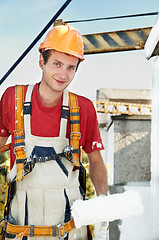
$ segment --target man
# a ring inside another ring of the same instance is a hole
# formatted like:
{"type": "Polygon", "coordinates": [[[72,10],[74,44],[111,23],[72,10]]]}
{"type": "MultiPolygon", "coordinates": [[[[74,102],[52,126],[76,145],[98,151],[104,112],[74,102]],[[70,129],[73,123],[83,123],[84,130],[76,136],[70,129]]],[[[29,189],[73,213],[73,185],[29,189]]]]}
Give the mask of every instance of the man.
{"type": "Polygon", "coordinates": [[[83,53],[83,46],[82,37],[76,29],[66,26],[58,26],[49,31],[39,49],[40,52],[39,65],[42,70],[42,78],[40,83],[35,84],[35,86],[24,86],[24,90],[19,98],[17,87],[11,87],[6,90],[2,97],[0,107],[0,147],[4,146],[9,136],[12,135],[11,152],[11,170],[8,178],[11,183],[16,182],[16,191],[12,197],[8,212],[8,218],[6,239],[17,237],[27,239],[32,239],[37,236],[41,239],[59,239],[59,238],[84,240],[87,239],[86,228],[75,229],[70,210],[73,201],[83,198],[84,194],[79,182],[79,178],[81,167],[79,160],[79,149],[81,146],[88,155],[90,176],[96,190],[97,195],[106,194],[107,190],[107,183],[106,170],[100,152],[103,148],[102,142],[99,134],[96,113],[91,101],[83,97],[68,93],[66,89],[73,79],[76,71],[80,62],[84,60],[83,53]],[[24,116],[18,105],[24,94],[24,116]],[[18,125],[24,122],[24,129],[17,130],[18,125]],[[37,233],[38,226],[41,226],[41,231],[37,233]],[[45,230],[48,225],[46,234],[45,230]],[[18,117],[19,113],[21,120],[18,117]]]}

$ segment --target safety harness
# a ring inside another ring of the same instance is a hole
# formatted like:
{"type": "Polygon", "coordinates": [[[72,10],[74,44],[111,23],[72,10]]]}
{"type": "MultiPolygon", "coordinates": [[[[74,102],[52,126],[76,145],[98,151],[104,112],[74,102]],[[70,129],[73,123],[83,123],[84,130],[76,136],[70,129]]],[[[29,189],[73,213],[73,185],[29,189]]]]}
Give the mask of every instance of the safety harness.
{"type": "Polygon", "coordinates": [[[70,145],[65,148],[63,152],[64,153],[57,154],[47,157],[42,157],[29,160],[31,159],[26,159],[25,152],[25,144],[24,139],[25,141],[24,128],[24,117],[23,119],[24,114],[31,114],[31,102],[24,102],[24,86],[22,85],[16,85],[15,90],[15,109],[16,107],[15,115],[15,122],[14,141],[15,139],[14,149],[16,157],[17,172],[16,181],[22,180],[24,177],[32,168],[31,164],[34,164],[33,165],[37,162],[41,162],[45,161],[54,160],[58,158],[63,156],[70,161],[71,161],[74,166],[79,167],[80,167],[79,156],[79,140],[81,135],[80,130],[80,118],[78,102],[77,95],[73,94],[74,93],[69,92],[69,107],[65,106],[62,106],[61,114],[61,118],[69,119],[68,118],[70,114],[70,123],[71,127],[70,140],[70,145]],[[27,166],[26,168],[24,167],[27,166]]]}
{"type": "MultiPolygon", "coordinates": [[[[14,181],[19,181],[23,179],[25,175],[31,172],[36,162],[42,162],[46,161],[55,160],[64,156],[68,160],[76,167],[82,170],[82,176],[84,172],[83,167],[79,160],[79,140],[81,136],[80,129],[80,118],[78,102],[77,96],[69,91],[69,106],[62,106],[61,114],[61,118],[67,119],[70,115],[71,134],[70,132],[70,145],[66,147],[62,153],[46,157],[42,157],[30,159],[26,159],[25,150],[25,144],[24,121],[24,114],[31,114],[31,102],[24,102],[24,85],[16,85],[15,88],[15,122],[14,139],[15,143],[14,144],[14,149],[16,157],[17,174],[14,181]]],[[[57,236],[61,239],[65,238],[67,234],[75,228],[74,220],[72,219],[66,223],[61,223],[55,226],[33,226],[35,225],[25,226],[17,225],[7,222],[6,230],[5,230],[7,234],[16,235],[16,239],[23,236],[31,236],[29,237],[38,236],[50,236],[54,237],[57,236]]],[[[0,151],[7,149],[11,145],[5,147],[0,151]]],[[[85,182],[83,186],[84,189],[85,182]]]]}

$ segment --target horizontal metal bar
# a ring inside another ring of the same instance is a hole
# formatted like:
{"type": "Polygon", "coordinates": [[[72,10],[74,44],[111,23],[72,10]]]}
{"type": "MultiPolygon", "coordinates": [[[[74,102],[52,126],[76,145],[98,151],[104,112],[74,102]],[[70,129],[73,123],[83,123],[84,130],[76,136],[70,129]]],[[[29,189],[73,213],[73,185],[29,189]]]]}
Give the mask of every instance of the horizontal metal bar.
{"type": "Polygon", "coordinates": [[[92,34],[88,34],[81,36],[83,37],[84,47],[84,54],[93,54],[98,53],[115,52],[119,51],[138,50],[143,49],[146,41],[150,33],[152,27],[149,27],[145,28],[134,29],[119,31],[111,32],[107,32],[92,34]]]}

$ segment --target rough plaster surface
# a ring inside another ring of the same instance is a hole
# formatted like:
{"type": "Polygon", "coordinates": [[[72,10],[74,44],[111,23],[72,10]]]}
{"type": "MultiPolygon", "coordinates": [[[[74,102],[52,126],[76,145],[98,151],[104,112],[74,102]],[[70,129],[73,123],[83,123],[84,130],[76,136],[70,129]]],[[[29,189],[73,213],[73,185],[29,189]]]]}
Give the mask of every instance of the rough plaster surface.
{"type": "Polygon", "coordinates": [[[150,133],[151,121],[136,120],[138,121],[130,120],[115,120],[114,123],[114,183],[119,183],[139,181],[150,181],[150,160],[151,156],[150,145],[150,133]]]}

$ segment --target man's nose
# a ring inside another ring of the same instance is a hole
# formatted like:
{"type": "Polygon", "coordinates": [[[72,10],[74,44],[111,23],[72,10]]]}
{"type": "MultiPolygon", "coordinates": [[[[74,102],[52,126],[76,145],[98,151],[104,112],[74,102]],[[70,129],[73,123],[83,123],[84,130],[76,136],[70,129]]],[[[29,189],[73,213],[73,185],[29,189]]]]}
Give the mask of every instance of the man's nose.
{"type": "Polygon", "coordinates": [[[67,77],[67,70],[68,69],[62,68],[60,72],[60,76],[62,79],[66,79],[67,77]]]}

